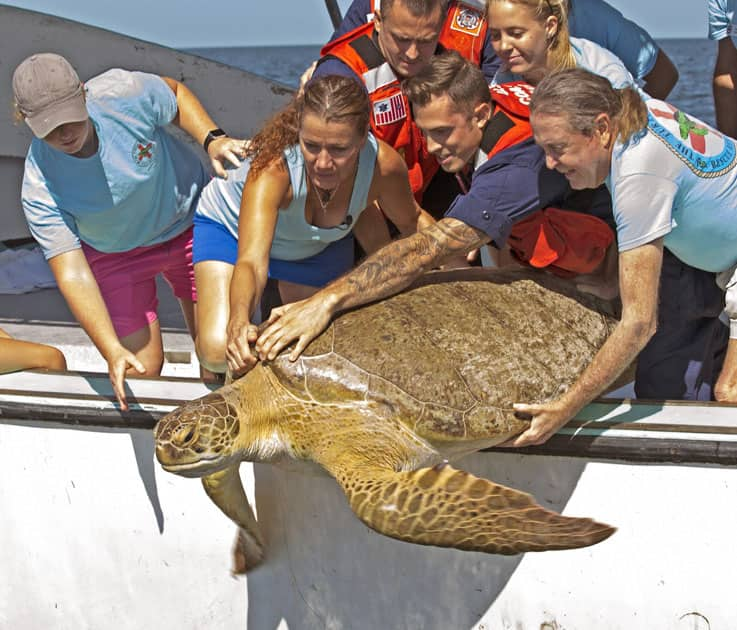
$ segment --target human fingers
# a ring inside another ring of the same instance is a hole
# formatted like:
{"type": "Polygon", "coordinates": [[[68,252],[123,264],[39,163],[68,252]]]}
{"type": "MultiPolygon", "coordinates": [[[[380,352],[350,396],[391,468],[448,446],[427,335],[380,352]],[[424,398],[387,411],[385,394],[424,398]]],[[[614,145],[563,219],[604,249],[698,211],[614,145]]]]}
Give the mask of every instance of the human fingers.
{"type": "Polygon", "coordinates": [[[255,348],[261,359],[265,358],[265,354],[266,349],[271,347],[274,339],[286,321],[285,317],[289,311],[293,304],[289,304],[273,308],[270,313],[268,319],[263,322],[261,331],[259,333],[255,344],[255,348]]]}
{"type": "Polygon", "coordinates": [[[230,341],[226,347],[226,358],[228,365],[234,376],[239,376],[248,371],[257,364],[257,357],[252,353],[247,339],[244,340],[241,336],[230,341]]]}
{"type": "Polygon", "coordinates": [[[146,374],[146,368],[139,359],[131,352],[125,350],[113,357],[109,364],[109,374],[114,393],[121,406],[121,410],[128,410],[128,406],[125,391],[125,376],[130,366],[140,374],[146,374]]]}
{"type": "Polygon", "coordinates": [[[304,334],[300,336],[297,343],[292,351],[289,356],[289,360],[293,362],[297,360],[301,355],[307,346],[317,335],[313,333],[313,335],[304,334]]]}
{"type": "Polygon", "coordinates": [[[264,323],[264,325],[270,325],[272,324],[286,315],[295,308],[301,308],[307,300],[301,300],[300,301],[287,304],[272,308],[268,318],[264,323]]]}
{"type": "Polygon", "coordinates": [[[284,307],[276,307],[271,310],[267,319],[263,322],[264,330],[267,330],[267,327],[274,323],[281,317],[284,312],[284,307]]]}
{"type": "MultiPolygon", "coordinates": [[[[532,421],[536,415],[542,413],[542,408],[538,405],[527,404],[521,403],[513,404],[514,415],[518,420],[527,421],[532,421]]],[[[529,431],[532,425],[526,430],[495,446],[502,448],[516,448],[520,446],[520,443],[524,445],[532,437],[529,431]]]]}
{"type": "Polygon", "coordinates": [[[239,362],[248,360],[252,354],[249,339],[256,327],[249,322],[236,323],[228,328],[227,335],[226,354],[232,357],[234,361],[239,362]]]}
{"type": "Polygon", "coordinates": [[[314,61],[303,73],[300,77],[299,88],[300,93],[303,91],[306,84],[311,78],[317,65],[317,61],[314,61]]]}
{"type": "MultiPolygon", "coordinates": [[[[282,332],[282,320],[279,318],[269,324],[259,335],[255,344],[255,347],[260,359],[265,360],[271,352],[277,342],[281,338],[282,332]]],[[[272,310],[272,317],[274,312],[272,310]]]]}
{"type": "Polygon", "coordinates": [[[228,175],[227,171],[224,167],[220,157],[212,157],[211,160],[211,165],[217,177],[218,177],[227,181],[228,175]]]}
{"type": "Polygon", "coordinates": [[[129,353],[125,358],[126,362],[126,370],[128,366],[132,367],[140,374],[145,374],[146,372],[145,366],[143,364],[133,353],[129,353]]]}
{"type": "Polygon", "coordinates": [[[223,154],[223,158],[228,160],[235,168],[239,167],[241,163],[241,157],[242,157],[239,153],[241,145],[240,143],[234,147],[229,147],[223,154]]]}
{"type": "Polygon", "coordinates": [[[110,370],[109,375],[114,394],[120,406],[121,410],[126,411],[129,409],[125,393],[125,385],[124,370],[110,370]]]}

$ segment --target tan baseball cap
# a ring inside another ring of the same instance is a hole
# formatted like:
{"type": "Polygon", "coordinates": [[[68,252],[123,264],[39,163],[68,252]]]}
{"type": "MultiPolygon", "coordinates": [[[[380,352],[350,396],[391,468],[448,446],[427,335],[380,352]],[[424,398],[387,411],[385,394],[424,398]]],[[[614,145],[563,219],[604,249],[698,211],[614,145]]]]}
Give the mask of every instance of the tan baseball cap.
{"type": "Polygon", "coordinates": [[[57,127],[65,123],[85,121],[88,117],[85,101],[83,86],[74,68],[64,57],[51,53],[39,53],[26,58],[14,71],[12,82],[15,101],[27,124],[37,137],[43,138],[57,127]]]}

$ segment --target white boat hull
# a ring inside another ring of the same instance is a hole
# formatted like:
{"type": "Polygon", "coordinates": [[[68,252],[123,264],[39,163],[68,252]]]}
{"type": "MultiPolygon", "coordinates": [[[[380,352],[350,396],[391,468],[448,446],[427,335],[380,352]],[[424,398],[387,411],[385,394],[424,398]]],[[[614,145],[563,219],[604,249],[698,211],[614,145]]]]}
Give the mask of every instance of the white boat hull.
{"type": "MultiPolygon", "coordinates": [[[[167,474],[154,461],[151,422],[180,402],[208,391],[197,381],[152,379],[129,381],[139,414],[116,428],[76,425],[71,413],[66,424],[23,419],[22,395],[40,409],[80,408],[85,397],[101,417],[114,414],[104,376],[27,374],[0,376],[0,460],[2,464],[0,544],[0,628],[90,628],[179,630],[364,628],[481,629],[729,629],[737,626],[737,605],[733,594],[737,568],[737,546],[734,541],[737,518],[737,470],[734,466],[627,462],[576,457],[536,456],[507,452],[479,453],[462,460],[462,466],[476,474],[533,493],[542,505],[572,515],[593,517],[619,528],[610,539],[587,549],[506,557],[411,545],[386,538],[366,528],[354,517],[336,483],[328,477],[299,474],[261,465],[244,464],[240,469],[268,543],[266,563],[243,579],[228,577],[235,528],[207,499],[198,481],[167,474]]],[[[608,403],[584,411],[599,418],[586,429],[607,437],[607,420],[633,418],[632,440],[645,431],[653,441],[658,435],[678,433],[685,442],[719,425],[718,439],[730,444],[737,425],[733,407],[673,404],[642,406],[608,403]]],[[[84,424],[94,425],[94,417],[84,411],[84,424]]]]}
{"type": "MultiPolygon", "coordinates": [[[[728,406],[603,404],[590,406],[539,455],[510,452],[477,453],[461,462],[468,471],[532,493],[542,505],[570,515],[590,516],[618,527],[618,532],[601,544],[581,550],[504,557],[411,545],[380,536],[356,520],[335,482],[327,477],[292,473],[261,465],[242,464],[241,473],[267,540],[266,563],[242,579],[230,579],[230,552],[236,529],[207,498],[198,481],[167,474],[154,462],[152,425],[163,412],[208,390],[200,383],[183,379],[130,379],[134,411],[122,416],[114,406],[107,376],[27,374],[0,375],[0,629],[211,630],[337,629],[518,630],[730,630],[737,626],[734,585],[737,580],[737,448],[737,408],[728,406]]],[[[287,99],[289,91],[249,74],[186,54],[45,15],[0,5],[0,83],[9,87],[12,70],[28,54],[46,49],[68,55],[86,78],[112,66],[149,70],[184,80],[200,97],[222,127],[235,134],[249,136],[262,119],[287,99]]],[[[27,235],[18,202],[22,162],[30,137],[24,126],[12,127],[7,108],[0,108],[0,239],[27,235]]]]}

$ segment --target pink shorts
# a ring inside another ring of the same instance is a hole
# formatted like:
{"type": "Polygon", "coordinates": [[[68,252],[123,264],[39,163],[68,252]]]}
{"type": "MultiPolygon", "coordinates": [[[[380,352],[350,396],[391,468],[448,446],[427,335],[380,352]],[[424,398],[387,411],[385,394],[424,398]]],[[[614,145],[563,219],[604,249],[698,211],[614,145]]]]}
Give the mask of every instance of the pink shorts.
{"type": "Polygon", "coordinates": [[[196,301],[196,293],[192,260],[192,249],[193,231],[191,227],[180,235],[163,243],[118,253],[103,253],[83,243],[82,248],[100,289],[117,335],[121,338],[125,337],[156,321],[158,302],[155,277],[161,272],[177,298],[196,301]]]}

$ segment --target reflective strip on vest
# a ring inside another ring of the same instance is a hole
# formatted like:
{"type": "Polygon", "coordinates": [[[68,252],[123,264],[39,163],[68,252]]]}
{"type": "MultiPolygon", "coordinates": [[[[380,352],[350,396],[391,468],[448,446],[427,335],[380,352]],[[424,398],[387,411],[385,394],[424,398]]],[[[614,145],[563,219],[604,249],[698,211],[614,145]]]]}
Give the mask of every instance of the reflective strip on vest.
{"type": "Polygon", "coordinates": [[[398,83],[399,81],[388,62],[385,62],[378,67],[370,69],[363,73],[363,77],[367,91],[370,94],[385,86],[390,85],[393,83],[398,83]]]}

